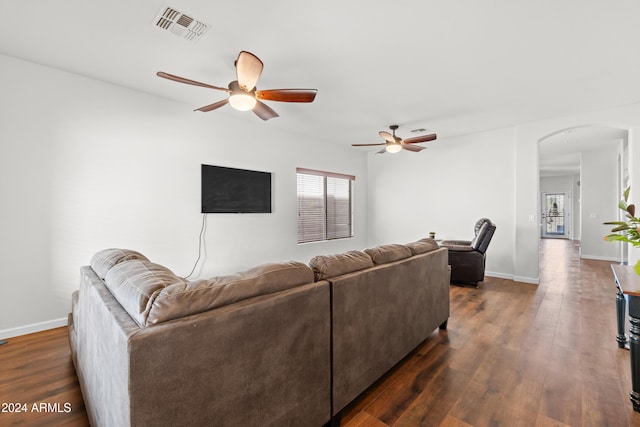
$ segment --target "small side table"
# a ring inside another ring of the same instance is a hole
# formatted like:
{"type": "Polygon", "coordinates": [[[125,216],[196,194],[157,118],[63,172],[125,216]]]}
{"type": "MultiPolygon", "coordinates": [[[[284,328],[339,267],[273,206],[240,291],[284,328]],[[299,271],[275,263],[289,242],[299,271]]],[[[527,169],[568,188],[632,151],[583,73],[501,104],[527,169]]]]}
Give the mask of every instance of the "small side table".
{"type": "Polygon", "coordinates": [[[611,267],[613,272],[617,290],[616,305],[618,332],[616,339],[620,348],[628,348],[630,352],[630,358],[632,386],[632,390],[630,396],[634,411],[640,412],[640,277],[635,271],[633,267],[626,265],[612,264],[611,267]],[[624,332],[625,306],[628,306],[629,317],[630,325],[628,342],[624,332]],[[625,296],[629,303],[625,305],[625,296]]]}

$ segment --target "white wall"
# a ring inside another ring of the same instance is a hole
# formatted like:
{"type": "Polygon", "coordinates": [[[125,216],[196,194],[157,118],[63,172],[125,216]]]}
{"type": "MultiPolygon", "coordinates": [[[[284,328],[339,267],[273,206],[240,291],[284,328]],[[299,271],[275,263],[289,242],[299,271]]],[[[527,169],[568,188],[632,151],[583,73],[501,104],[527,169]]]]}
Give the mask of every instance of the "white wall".
{"type": "Polygon", "coordinates": [[[490,218],[497,227],[487,254],[487,275],[512,278],[514,274],[514,207],[515,203],[514,168],[514,129],[504,129],[454,138],[437,140],[428,144],[428,149],[418,153],[402,152],[395,155],[387,154],[369,154],[369,245],[387,242],[403,243],[427,236],[429,231],[435,231],[438,238],[470,240],[473,236],[475,222],[482,217],[490,218]]]}
{"type": "MultiPolygon", "coordinates": [[[[634,138],[640,125],[640,104],[523,124],[510,128],[433,141],[425,152],[375,155],[331,145],[330,141],[302,140],[262,121],[236,113],[192,114],[191,107],[0,55],[0,143],[3,151],[0,157],[0,338],[64,323],[72,292],[78,287],[78,270],[96,251],[106,247],[131,247],[182,275],[189,273],[196,257],[201,220],[199,201],[199,164],[208,163],[274,172],[274,213],[270,215],[209,215],[206,258],[201,275],[225,274],[263,262],[296,259],[306,262],[317,253],[331,253],[383,243],[408,242],[435,230],[441,238],[470,238],[474,221],[486,215],[498,225],[487,256],[487,274],[531,282],[538,281],[539,200],[538,141],[558,130],[592,124],[628,129],[629,179],[632,201],[640,200],[640,153],[634,138]],[[296,245],[295,168],[299,166],[356,175],[356,238],[303,245],[296,245]]],[[[629,250],[630,264],[640,259],[639,249],[629,250]]]]}
{"type": "Polygon", "coordinates": [[[366,246],[367,164],[365,153],[287,134],[249,114],[236,112],[194,113],[192,107],[0,55],[0,113],[1,117],[0,198],[2,205],[0,231],[0,338],[64,324],[70,305],[71,293],[78,288],[79,267],[88,263],[93,253],[106,247],[134,248],[180,275],[188,274],[196,259],[202,217],[200,213],[200,163],[274,172],[273,214],[207,215],[206,250],[202,276],[235,272],[260,263],[293,259],[305,262],[318,253],[333,253],[366,246]],[[296,166],[355,175],[355,238],[302,245],[296,244],[296,166]]]}
{"type": "Polygon", "coordinates": [[[600,150],[586,151],[581,153],[581,213],[582,221],[580,254],[582,258],[605,260],[620,261],[621,245],[608,242],[603,240],[603,236],[609,234],[611,227],[602,223],[608,221],[616,221],[618,217],[618,157],[619,151],[614,148],[608,148],[600,150]]]}
{"type": "Polygon", "coordinates": [[[582,219],[580,214],[581,210],[581,191],[580,176],[575,174],[572,178],[572,184],[571,186],[573,190],[572,205],[573,219],[572,223],[573,227],[572,238],[576,240],[580,240],[581,238],[582,219]]]}

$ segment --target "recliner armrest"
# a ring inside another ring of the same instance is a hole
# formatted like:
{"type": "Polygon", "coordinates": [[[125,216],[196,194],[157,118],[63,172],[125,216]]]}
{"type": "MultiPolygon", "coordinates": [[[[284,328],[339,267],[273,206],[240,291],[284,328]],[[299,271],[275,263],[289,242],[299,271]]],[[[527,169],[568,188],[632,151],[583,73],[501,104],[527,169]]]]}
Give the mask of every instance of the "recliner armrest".
{"type": "Polygon", "coordinates": [[[471,252],[475,250],[471,246],[467,245],[444,245],[444,244],[440,246],[446,248],[450,251],[453,252],[471,252]]]}
{"type": "Polygon", "coordinates": [[[445,240],[441,242],[440,241],[440,246],[447,246],[456,245],[469,246],[471,243],[471,241],[465,240],[445,240]]]}

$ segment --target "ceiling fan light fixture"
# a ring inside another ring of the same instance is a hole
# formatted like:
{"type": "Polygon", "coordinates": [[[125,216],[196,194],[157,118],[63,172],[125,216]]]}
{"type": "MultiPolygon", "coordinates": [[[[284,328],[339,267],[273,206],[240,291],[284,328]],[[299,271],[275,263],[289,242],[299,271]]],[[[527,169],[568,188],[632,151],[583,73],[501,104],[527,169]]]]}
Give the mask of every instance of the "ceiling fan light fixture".
{"type": "Polygon", "coordinates": [[[257,102],[256,98],[252,94],[246,93],[235,93],[230,95],[228,100],[230,105],[235,109],[239,111],[247,111],[252,110],[255,106],[257,102]]]}
{"type": "Polygon", "coordinates": [[[396,153],[400,152],[402,150],[402,146],[400,143],[396,142],[397,143],[391,143],[387,144],[386,149],[386,151],[393,154],[396,153]]]}
{"type": "Polygon", "coordinates": [[[229,95],[224,99],[194,110],[204,112],[216,110],[228,104],[233,108],[240,111],[247,111],[252,110],[255,115],[265,121],[279,116],[275,111],[261,100],[288,102],[313,102],[317,93],[317,89],[274,89],[257,91],[256,84],[261,74],[263,67],[262,61],[255,55],[247,51],[241,51],[235,63],[237,80],[230,82],[227,88],[211,85],[160,71],[156,73],[156,76],[177,82],[225,92],[229,95]]]}

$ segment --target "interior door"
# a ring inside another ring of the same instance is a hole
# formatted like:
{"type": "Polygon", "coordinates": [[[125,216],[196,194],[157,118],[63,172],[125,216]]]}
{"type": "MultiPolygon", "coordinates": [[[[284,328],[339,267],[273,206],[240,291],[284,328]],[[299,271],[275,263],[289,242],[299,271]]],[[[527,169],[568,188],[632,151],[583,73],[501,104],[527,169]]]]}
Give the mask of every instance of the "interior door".
{"type": "Polygon", "coordinates": [[[569,197],[567,193],[542,193],[542,201],[541,205],[542,209],[541,217],[542,219],[542,237],[551,238],[570,238],[569,208],[570,209],[569,197]]]}

